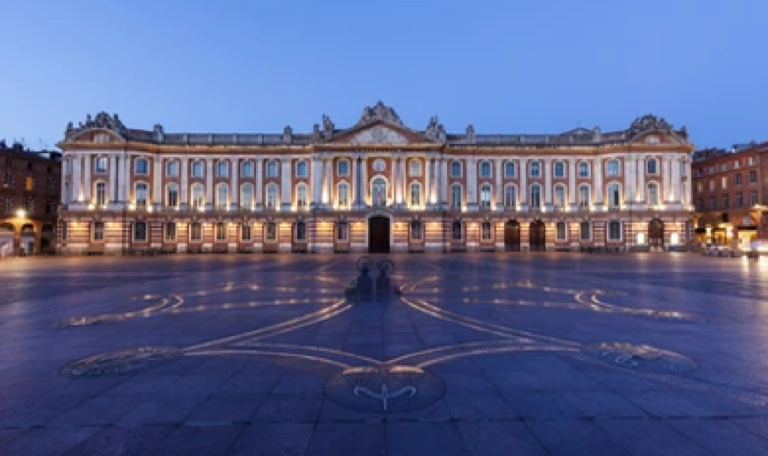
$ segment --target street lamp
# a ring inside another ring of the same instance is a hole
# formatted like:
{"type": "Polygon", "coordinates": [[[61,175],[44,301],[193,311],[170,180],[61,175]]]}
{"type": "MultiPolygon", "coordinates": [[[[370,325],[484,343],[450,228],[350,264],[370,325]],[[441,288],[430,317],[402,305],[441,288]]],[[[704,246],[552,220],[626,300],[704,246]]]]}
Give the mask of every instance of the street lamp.
{"type": "Polygon", "coordinates": [[[26,217],[26,210],[21,208],[16,211],[16,213],[17,217],[23,219],[26,217]]]}

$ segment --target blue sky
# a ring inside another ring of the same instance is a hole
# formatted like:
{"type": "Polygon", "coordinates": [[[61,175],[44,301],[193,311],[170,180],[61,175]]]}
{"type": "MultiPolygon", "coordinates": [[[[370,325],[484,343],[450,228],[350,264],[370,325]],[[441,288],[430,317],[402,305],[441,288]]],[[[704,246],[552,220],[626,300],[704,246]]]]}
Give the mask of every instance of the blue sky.
{"type": "Polygon", "coordinates": [[[340,129],[357,121],[364,106],[381,100],[395,108],[408,127],[424,129],[431,115],[438,115],[448,131],[462,131],[471,122],[478,132],[545,133],[598,125],[605,131],[627,128],[634,118],[651,111],[677,126],[686,125],[697,147],[724,146],[752,140],[768,140],[768,120],[764,112],[768,102],[768,34],[764,30],[768,0],[527,0],[321,1],[299,0],[207,1],[3,0],[0,52],[5,64],[0,74],[0,138],[25,138],[27,146],[52,145],[61,140],[67,121],[78,122],[102,110],[118,114],[128,127],[150,129],[158,122],[169,132],[279,132],[289,123],[295,131],[310,131],[326,112],[340,129]]]}

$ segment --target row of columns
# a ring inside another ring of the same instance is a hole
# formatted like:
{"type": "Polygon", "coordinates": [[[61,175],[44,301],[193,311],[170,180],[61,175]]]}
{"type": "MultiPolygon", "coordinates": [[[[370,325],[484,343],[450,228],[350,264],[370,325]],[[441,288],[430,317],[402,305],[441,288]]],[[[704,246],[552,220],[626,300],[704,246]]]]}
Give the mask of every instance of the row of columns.
{"type": "MultiPolygon", "coordinates": [[[[659,160],[662,202],[680,202],[690,205],[691,178],[683,180],[681,174],[682,160],[674,156],[662,155],[659,160]]],[[[447,157],[427,156],[423,162],[424,182],[423,200],[427,206],[448,201],[448,161],[447,157]]],[[[311,158],[311,203],[331,206],[333,178],[336,174],[333,156],[316,156],[311,158]]],[[[84,202],[91,201],[91,174],[93,154],[68,154],[72,162],[71,195],[66,195],[65,179],[62,179],[62,192],[64,201],[74,200],[84,202]]],[[[111,154],[109,158],[109,178],[110,200],[122,202],[129,201],[131,190],[127,188],[133,155],[111,154]]],[[[643,201],[645,197],[646,156],[637,154],[624,159],[624,172],[625,201],[643,201]]],[[[352,183],[352,206],[359,208],[369,204],[368,160],[375,158],[362,155],[350,156],[352,183]]],[[[408,186],[407,161],[405,157],[395,155],[391,162],[390,184],[394,205],[407,204],[408,186]]],[[[476,206],[478,202],[478,162],[484,160],[469,156],[464,161],[467,179],[466,199],[469,206],[476,206]]],[[[603,204],[603,163],[609,159],[585,159],[591,166],[595,205],[603,204]]],[[[284,158],[281,162],[281,200],[284,205],[290,205],[292,188],[292,161],[284,158]]],[[[162,204],[162,179],[164,175],[164,163],[159,156],[153,162],[152,202],[162,204]]],[[[199,158],[173,157],[180,161],[180,204],[187,204],[188,198],[189,162],[199,158]]],[[[545,204],[552,205],[552,166],[554,159],[544,159],[544,183],[542,199],[545,204]]],[[[495,167],[496,201],[498,206],[503,203],[503,168],[505,159],[498,158],[493,160],[495,167]]],[[[576,204],[576,160],[568,160],[568,184],[570,205],[576,204]]],[[[214,158],[200,158],[206,162],[206,201],[213,201],[214,158]]],[[[258,205],[262,200],[262,176],[264,159],[256,159],[256,200],[258,205]]],[[[518,159],[520,188],[527,189],[529,158],[518,159]]],[[[239,159],[229,159],[231,166],[230,177],[232,189],[238,189],[239,159]]],[[[520,204],[526,205],[529,196],[527,190],[519,193],[520,204]]],[[[231,204],[237,204],[238,191],[232,191],[231,204]]]]}

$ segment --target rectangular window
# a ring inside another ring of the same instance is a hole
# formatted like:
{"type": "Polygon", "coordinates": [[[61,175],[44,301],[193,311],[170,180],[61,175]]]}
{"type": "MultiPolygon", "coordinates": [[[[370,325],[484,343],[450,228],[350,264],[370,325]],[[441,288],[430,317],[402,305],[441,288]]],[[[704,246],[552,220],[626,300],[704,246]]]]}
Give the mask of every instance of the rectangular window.
{"type": "Polygon", "coordinates": [[[170,241],[175,241],[176,239],[176,223],[166,223],[165,228],[165,240],[170,241]]]}
{"type": "Polygon", "coordinates": [[[722,195],[722,209],[725,210],[729,209],[729,197],[728,195],[724,195],[723,197],[722,195]]]}
{"type": "Polygon", "coordinates": [[[339,241],[347,241],[348,239],[348,224],[345,222],[338,222],[336,225],[336,240],[339,241]]]}
{"type": "Polygon", "coordinates": [[[454,221],[452,225],[452,239],[456,241],[460,241],[462,238],[463,230],[463,226],[462,222],[458,221],[454,221]]]}
{"type": "Polygon", "coordinates": [[[227,239],[227,224],[223,222],[220,222],[216,224],[216,240],[219,241],[226,241],[227,239]]]}
{"type": "Polygon", "coordinates": [[[422,232],[423,227],[421,221],[412,221],[410,224],[410,235],[411,239],[419,241],[423,239],[422,232]]]}
{"type": "Polygon", "coordinates": [[[580,225],[580,240],[584,241],[588,241],[591,239],[590,224],[589,222],[581,222],[580,225]]]}
{"type": "Polygon", "coordinates": [[[734,184],[738,186],[740,186],[742,183],[742,175],[740,174],[736,174],[734,177],[734,184]]]}
{"type": "Polygon", "coordinates": [[[299,222],[295,224],[295,237],[296,241],[300,241],[302,242],[306,241],[306,224],[303,222],[299,222]]]}
{"type": "Polygon", "coordinates": [[[345,160],[344,160],[337,162],[337,174],[340,176],[348,176],[349,174],[349,162],[345,160]]]}
{"type": "Polygon", "coordinates": [[[192,163],[192,177],[203,177],[203,163],[200,161],[196,161],[192,163]]]}
{"type": "Polygon", "coordinates": [[[703,191],[703,187],[702,182],[697,182],[696,190],[697,192],[701,192],[703,191]]]}
{"type": "Polygon", "coordinates": [[[589,176],[589,167],[588,163],[582,162],[578,164],[578,177],[583,178],[588,178],[589,176]]]}
{"type": "Polygon", "coordinates": [[[25,190],[28,191],[33,191],[34,189],[34,181],[32,177],[28,176],[25,180],[25,190]]]}
{"type": "Polygon", "coordinates": [[[505,162],[504,168],[505,172],[504,170],[505,177],[511,178],[515,177],[515,163],[511,162],[505,162]]]}
{"type": "Polygon", "coordinates": [[[559,241],[566,241],[567,239],[566,232],[566,228],[567,226],[565,222],[558,222],[556,225],[556,240],[559,241]]]}
{"type": "Polygon", "coordinates": [[[134,225],[134,241],[147,241],[147,226],[146,222],[136,222],[134,225]]]}
{"type": "Polygon", "coordinates": [[[734,207],[737,209],[742,208],[743,204],[743,198],[742,193],[737,193],[736,195],[735,193],[735,198],[734,207]]]}
{"type": "Polygon", "coordinates": [[[103,241],[104,239],[104,222],[94,222],[93,226],[94,230],[93,235],[93,240],[96,241],[103,241]]]}
{"type": "Polygon", "coordinates": [[[193,241],[201,241],[202,239],[202,227],[200,223],[192,223],[190,226],[190,240],[193,241]]]}
{"type": "Polygon", "coordinates": [[[621,240],[621,223],[617,221],[613,221],[609,223],[609,240],[616,241],[621,240]]]}
{"type": "Polygon", "coordinates": [[[709,200],[709,209],[710,211],[714,211],[717,210],[717,202],[715,197],[713,196],[711,196],[709,200]]]}
{"type": "Polygon", "coordinates": [[[98,157],[96,160],[96,173],[106,173],[107,169],[107,157],[98,157]]]}
{"type": "Polygon", "coordinates": [[[727,176],[723,176],[721,179],[721,188],[723,189],[727,189],[727,184],[728,180],[727,176]]]}
{"type": "Polygon", "coordinates": [[[345,184],[341,184],[338,188],[338,205],[342,207],[347,207],[349,204],[349,187],[345,184]]]}
{"type": "Polygon", "coordinates": [[[748,157],[747,162],[747,163],[749,166],[757,164],[756,163],[756,157],[752,156],[753,157],[748,157]]]}
{"type": "Polygon", "coordinates": [[[728,170],[728,166],[727,163],[722,163],[720,166],[720,171],[723,172],[724,172],[728,170]]]}
{"type": "Polygon", "coordinates": [[[252,234],[251,225],[250,225],[246,223],[241,225],[241,240],[246,242],[252,240],[252,234]]]}
{"type": "Polygon", "coordinates": [[[755,172],[754,170],[749,172],[749,182],[750,184],[755,183],[757,182],[756,175],[756,170],[755,172]]]}
{"type": "Polygon", "coordinates": [[[268,241],[273,241],[271,242],[277,241],[277,227],[276,223],[271,222],[266,224],[265,229],[265,239],[268,241]]]}
{"type": "Polygon", "coordinates": [[[68,236],[68,229],[67,222],[62,222],[61,227],[61,237],[62,241],[66,241],[68,236]]]}
{"type": "Polygon", "coordinates": [[[491,223],[489,222],[483,222],[481,226],[481,240],[485,241],[489,241],[492,240],[492,230],[491,223]]]}
{"type": "Polygon", "coordinates": [[[714,180],[709,180],[708,185],[709,191],[714,191],[714,187],[715,185],[714,180]]]}
{"type": "Polygon", "coordinates": [[[740,159],[739,161],[738,159],[734,161],[734,169],[739,169],[740,167],[740,159]]]}
{"type": "Polygon", "coordinates": [[[751,193],[750,191],[750,199],[749,203],[750,207],[756,206],[758,202],[757,197],[757,193],[756,191],[752,191],[751,193]]]}

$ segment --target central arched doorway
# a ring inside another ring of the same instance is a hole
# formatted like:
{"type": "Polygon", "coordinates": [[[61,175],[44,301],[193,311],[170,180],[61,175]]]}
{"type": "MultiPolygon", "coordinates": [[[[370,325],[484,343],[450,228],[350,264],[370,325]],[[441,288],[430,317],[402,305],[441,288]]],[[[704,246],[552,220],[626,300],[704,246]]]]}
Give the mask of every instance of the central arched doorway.
{"type": "Polygon", "coordinates": [[[656,218],[649,222],[649,245],[652,250],[664,250],[664,223],[660,219],[656,218]]]}
{"type": "Polygon", "coordinates": [[[505,251],[520,252],[520,225],[516,220],[512,220],[505,223],[504,234],[504,241],[505,251]]]}
{"type": "Polygon", "coordinates": [[[530,251],[535,252],[541,252],[545,251],[546,247],[545,232],[545,226],[544,222],[540,220],[536,220],[530,224],[530,251]]]}
{"type": "Polygon", "coordinates": [[[383,216],[374,216],[369,219],[369,228],[368,232],[369,236],[368,243],[369,249],[369,253],[390,253],[390,218],[383,216]]]}

